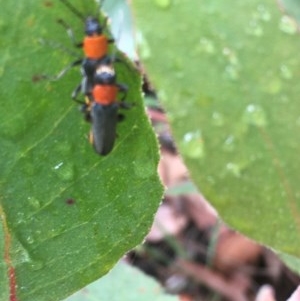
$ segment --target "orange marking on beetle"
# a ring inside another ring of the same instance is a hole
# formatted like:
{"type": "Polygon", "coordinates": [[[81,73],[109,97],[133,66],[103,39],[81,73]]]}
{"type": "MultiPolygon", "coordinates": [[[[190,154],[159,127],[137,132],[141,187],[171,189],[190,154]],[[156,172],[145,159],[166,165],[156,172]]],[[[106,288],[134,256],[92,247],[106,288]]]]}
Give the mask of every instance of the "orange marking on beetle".
{"type": "Polygon", "coordinates": [[[4,260],[7,266],[7,273],[9,282],[9,286],[10,292],[9,301],[17,301],[16,290],[17,287],[15,270],[12,264],[11,257],[10,258],[11,237],[9,232],[5,214],[3,210],[2,206],[0,206],[0,217],[2,224],[4,232],[4,260]]]}
{"type": "Polygon", "coordinates": [[[94,36],[87,36],[84,38],[83,45],[83,49],[86,57],[90,59],[99,59],[105,56],[108,52],[108,40],[106,36],[104,35],[96,35],[94,36]]]}
{"type": "Polygon", "coordinates": [[[116,102],[117,95],[119,90],[117,86],[113,85],[96,85],[93,90],[93,96],[96,103],[103,105],[108,105],[112,104],[116,102]]]}

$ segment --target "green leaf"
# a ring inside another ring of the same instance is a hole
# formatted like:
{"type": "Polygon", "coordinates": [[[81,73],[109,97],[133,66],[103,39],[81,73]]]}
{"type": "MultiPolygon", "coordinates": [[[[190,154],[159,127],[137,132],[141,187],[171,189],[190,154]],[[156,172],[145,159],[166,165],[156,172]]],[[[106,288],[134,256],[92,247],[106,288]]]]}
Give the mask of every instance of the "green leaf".
{"type": "Polygon", "coordinates": [[[300,262],[299,258],[296,257],[285,253],[282,253],[278,252],[278,254],[280,257],[286,264],[291,270],[299,274],[300,274],[300,262]]]}
{"type": "Polygon", "coordinates": [[[124,263],[120,262],[104,277],[102,279],[95,282],[65,300],[66,301],[87,301],[104,300],[119,301],[120,299],[124,300],[137,301],[141,300],[146,301],[172,301],[178,300],[178,297],[168,295],[162,291],[162,289],[158,283],[153,279],[147,276],[137,269],[130,266],[124,263]]]}
{"type": "Polygon", "coordinates": [[[178,146],[189,168],[193,179],[204,194],[217,208],[222,218],[233,227],[255,239],[276,249],[296,256],[300,256],[300,205],[299,142],[300,120],[299,108],[300,42],[296,22],[281,13],[280,8],[275,1],[268,0],[263,2],[257,0],[235,1],[167,1],[167,5],[161,5],[161,1],[134,0],[133,6],[141,42],[140,52],[150,76],[167,111],[178,146]]]}
{"type": "MultiPolygon", "coordinates": [[[[289,19],[291,17],[295,18],[298,23],[300,22],[300,6],[298,1],[296,0],[283,0],[279,2],[280,4],[281,10],[286,14],[286,18],[289,19]]],[[[290,22],[293,22],[293,20],[290,20],[290,22]]]]}
{"type": "MultiPolygon", "coordinates": [[[[133,108],[124,112],[125,120],[117,125],[118,137],[113,151],[104,158],[95,153],[87,138],[91,125],[85,121],[76,104],[70,100],[70,94],[81,79],[79,68],[72,70],[58,82],[35,81],[40,74],[56,74],[69,63],[82,56],[80,48],[75,58],[60,49],[59,44],[74,51],[66,32],[56,21],[59,17],[72,26],[79,42],[83,35],[83,22],[75,16],[59,1],[36,1],[32,0],[15,2],[1,0],[1,20],[0,24],[1,42],[0,68],[1,80],[0,95],[2,118],[0,133],[1,156],[0,167],[0,249],[1,253],[0,274],[0,299],[21,301],[60,300],[108,272],[120,257],[128,250],[140,243],[150,227],[153,215],[160,201],[162,190],[156,171],[158,159],[157,143],[145,112],[140,93],[140,77],[131,64],[117,64],[118,81],[126,83],[129,88],[127,101],[134,104],[133,108]],[[44,46],[39,42],[41,38],[45,41],[44,46]]],[[[95,13],[96,4],[92,1],[72,1],[84,14],[95,13]]]]}

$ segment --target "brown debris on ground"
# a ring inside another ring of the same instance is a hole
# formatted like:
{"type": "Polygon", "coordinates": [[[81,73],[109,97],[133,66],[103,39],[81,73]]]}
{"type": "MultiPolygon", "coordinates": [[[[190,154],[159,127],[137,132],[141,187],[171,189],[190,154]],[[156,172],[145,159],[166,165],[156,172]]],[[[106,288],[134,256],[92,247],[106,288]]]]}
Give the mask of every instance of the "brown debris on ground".
{"type": "MultiPolygon", "coordinates": [[[[174,145],[162,110],[149,110],[149,114],[154,124],[160,123],[159,139],[161,144],[161,160],[159,166],[159,173],[164,184],[167,188],[167,192],[163,201],[157,212],[153,225],[144,244],[127,255],[128,261],[159,281],[168,293],[180,295],[180,301],[215,300],[246,301],[283,301],[288,299],[300,283],[300,277],[289,270],[274,253],[226,226],[219,218],[214,208],[198,192],[178,193],[167,193],[174,188],[183,186],[190,183],[187,170],[178,154],[174,145]]],[[[299,300],[296,291],[292,301],[299,300]]]]}

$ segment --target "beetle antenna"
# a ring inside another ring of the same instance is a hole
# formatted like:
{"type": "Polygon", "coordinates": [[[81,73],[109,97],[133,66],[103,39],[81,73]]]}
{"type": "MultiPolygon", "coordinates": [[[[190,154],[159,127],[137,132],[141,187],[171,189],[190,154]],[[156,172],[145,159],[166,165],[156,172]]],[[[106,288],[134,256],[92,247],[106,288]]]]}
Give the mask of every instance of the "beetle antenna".
{"type": "Polygon", "coordinates": [[[66,0],[60,0],[71,12],[84,22],[85,22],[86,19],[82,13],[74,6],[68,1],[66,0]]]}

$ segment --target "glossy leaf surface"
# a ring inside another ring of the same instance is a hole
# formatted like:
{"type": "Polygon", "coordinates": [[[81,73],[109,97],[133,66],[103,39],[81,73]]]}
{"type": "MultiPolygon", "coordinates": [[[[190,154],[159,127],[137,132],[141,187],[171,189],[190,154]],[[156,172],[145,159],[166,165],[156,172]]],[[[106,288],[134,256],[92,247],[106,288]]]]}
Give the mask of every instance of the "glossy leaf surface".
{"type": "Polygon", "coordinates": [[[275,249],[298,256],[300,255],[300,222],[299,149],[300,115],[299,111],[300,39],[296,21],[284,12],[279,4],[270,0],[262,2],[257,0],[235,1],[154,1],[134,0],[133,4],[140,40],[140,53],[149,74],[168,113],[176,141],[194,180],[199,188],[218,210],[222,218],[237,230],[275,249]]]}
{"type": "MultiPolygon", "coordinates": [[[[157,144],[142,103],[140,92],[140,76],[129,62],[117,64],[118,81],[126,83],[129,88],[127,101],[135,105],[129,110],[124,110],[125,120],[117,125],[118,136],[113,150],[106,158],[96,154],[87,139],[91,125],[85,121],[76,104],[71,101],[70,94],[82,78],[78,68],[69,71],[61,80],[54,82],[40,80],[40,74],[56,74],[68,64],[81,56],[81,50],[74,49],[64,28],[57,23],[59,17],[72,27],[79,42],[83,35],[83,22],[73,14],[59,1],[31,1],[23,2],[1,1],[1,45],[0,66],[1,82],[0,95],[2,118],[0,133],[1,156],[0,167],[0,250],[2,259],[0,263],[0,300],[21,301],[60,300],[108,272],[120,257],[128,250],[140,243],[150,227],[154,213],[160,201],[162,191],[156,170],[158,159],[157,144]]],[[[71,1],[85,15],[95,12],[96,6],[94,1],[71,1]]]]}

